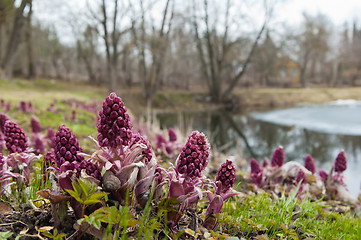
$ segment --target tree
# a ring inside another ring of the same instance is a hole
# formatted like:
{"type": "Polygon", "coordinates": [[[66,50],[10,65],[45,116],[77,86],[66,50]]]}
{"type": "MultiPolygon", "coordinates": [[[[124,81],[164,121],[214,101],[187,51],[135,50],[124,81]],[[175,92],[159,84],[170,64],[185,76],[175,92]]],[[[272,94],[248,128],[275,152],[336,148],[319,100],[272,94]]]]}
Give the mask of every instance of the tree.
{"type": "Polygon", "coordinates": [[[202,72],[206,81],[209,92],[213,102],[221,102],[229,99],[233,90],[244,74],[249,64],[268,21],[268,9],[263,23],[259,30],[255,39],[252,43],[249,51],[243,61],[243,64],[239,64],[239,59],[232,58],[232,52],[240,45],[245,42],[244,36],[236,35],[230,36],[229,32],[235,20],[231,21],[231,5],[235,4],[228,0],[225,3],[225,11],[224,20],[222,23],[218,15],[213,20],[213,24],[211,24],[209,13],[209,0],[204,0],[203,5],[204,12],[201,17],[197,15],[197,6],[193,0],[194,11],[193,24],[197,46],[202,67],[202,72]],[[234,74],[230,75],[225,73],[226,69],[234,74]],[[224,26],[222,33],[220,27],[220,26],[224,26]]]}
{"type": "Polygon", "coordinates": [[[261,84],[264,86],[270,86],[272,85],[271,78],[274,78],[277,74],[277,66],[278,54],[280,53],[280,49],[273,41],[269,31],[267,29],[266,37],[262,44],[259,45],[254,55],[255,63],[253,64],[255,69],[258,74],[259,72],[261,84]]]}
{"type": "Polygon", "coordinates": [[[153,101],[162,80],[162,72],[164,68],[164,60],[169,44],[169,38],[173,16],[173,11],[169,11],[171,0],[166,0],[162,13],[162,19],[159,27],[155,26],[152,16],[150,15],[146,16],[146,11],[151,14],[152,10],[150,5],[146,10],[144,1],[140,0],[140,22],[138,22],[136,17],[137,15],[133,5],[132,33],[133,39],[137,50],[138,70],[138,74],[145,101],[150,105],[153,101]]]}
{"type": "Polygon", "coordinates": [[[305,13],[304,14],[304,21],[301,27],[301,33],[293,35],[294,41],[291,42],[291,44],[295,44],[296,48],[296,54],[300,68],[300,82],[302,87],[306,87],[308,84],[308,79],[313,77],[315,77],[315,67],[319,64],[323,64],[326,58],[328,52],[330,48],[329,45],[329,38],[331,34],[331,30],[328,24],[329,22],[326,16],[319,14],[315,16],[311,16],[305,13]],[[306,76],[307,70],[309,70],[309,77],[306,76]]]}
{"type": "Polygon", "coordinates": [[[127,26],[127,22],[129,22],[128,16],[129,6],[124,1],[120,1],[121,6],[119,6],[119,0],[114,0],[110,2],[114,3],[110,6],[109,1],[102,0],[100,4],[100,12],[101,18],[97,17],[100,16],[92,10],[89,4],[88,5],[91,16],[101,28],[101,32],[96,28],[103,41],[105,48],[106,69],[107,79],[109,83],[109,91],[115,91],[117,86],[118,72],[118,61],[122,50],[120,45],[120,40],[126,33],[130,31],[130,26],[127,26]],[[109,13],[111,8],[111,14],[109,13]]]}
{"type": "Polygon", "coordinates": [[[36,75],[34,63],[33,44],[32,37],[32,0],[30,0],[29,3],[29,11],[28,15],[26,19],[26,30],[25,37],[27,53],[28,67],[27,79],[32,79],[36,77],[36,75]]]}
{"type": "Polygon", "coordinates": [[[97,34],[94,28],[89,25],[88,25],[83,33],[82,38],[77,41],[77,49],[78,57],[84,62],[86,70],[88,75],[88,79],[90,84],[95,84],[96,80],[95,67],[95,59],[97,56],[97,34]]]}
{"type": "MultiPolygon", "coordinates": [[[[30,4],[31,0],[22,0],[20,6],[15,10],[14,21],[11,31],[10,36],[8,40],[5,54],[3,60],[1,64],[2,73],[2,77],[10,79],[12,79],[12,75],[14,59],[17,50],[21,40],[21,35],[25,19],[24,12],[25,7],[29,4],[30,4]]],[[[6,6],[6,5],[3,0],[1,2],[1,6],[6,6]]]]}

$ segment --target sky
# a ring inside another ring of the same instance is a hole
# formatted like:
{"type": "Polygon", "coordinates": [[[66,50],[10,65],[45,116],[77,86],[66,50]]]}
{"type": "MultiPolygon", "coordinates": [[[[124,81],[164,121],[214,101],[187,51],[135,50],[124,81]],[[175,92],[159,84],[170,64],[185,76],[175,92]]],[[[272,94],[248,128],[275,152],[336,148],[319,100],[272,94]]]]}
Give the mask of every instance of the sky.
{"type": "MultiPolygon", "coordinates": [[[[272,21],[277,23],[284,22],[289,26],[297,26],[303,21],[303,12],[313,15],[320,13],[328,16],[334,25],[339,31],[344,25],[346,21],[350,28],[353,21],[358,22],[358,25],[361,26],[361,0],[269,0],[277,3],[272,20],[272,21]]],[[[86,1],[91,2],[95,0],[80,0],[69,2],[66,0],[54,0],[50,2],[49,0],[34,0],[34,15],[44,24],[50,26],[55,26],[62,42],[71,44],[73,38],[73,34],[68,23],[64,20],[68,13],[69,8],[75,12],[79,9],[84,9],[86,6],[86,1]]],[[[259,14],[260,22],[261,24],[263,20],[263,13],[260,13],[259,10],[251,9],[249,12],[257,18],[259,14]]],[[[179,4],[184,0],[175,0],[179,4]]],[[[259,4],[261,0],[252,0],[259,4]]]]}
{"type": "Polygon", "coordinates": [[[285,20],[290,24],[297,24],[303,19],[302,14],[304,11],[312,15],[320,13],[327,15],[333,23],[337,26],[341,26],[347,21],[350,25],[355,19],[361,26],[361,0],[291,0],[287,0],[279,4],[275,17],[280,19],[285,20]]]}

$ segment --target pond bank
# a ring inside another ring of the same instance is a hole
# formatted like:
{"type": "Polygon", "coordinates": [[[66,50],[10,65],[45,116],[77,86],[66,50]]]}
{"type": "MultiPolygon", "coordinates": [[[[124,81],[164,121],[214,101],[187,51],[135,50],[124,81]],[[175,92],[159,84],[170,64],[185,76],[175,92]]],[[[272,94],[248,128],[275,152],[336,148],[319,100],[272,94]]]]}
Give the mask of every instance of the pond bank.
{"type": "MultiPolygon", "coordinates": [[[[237,89],[234,91],[235,103],[239,106],[239,110],[243,112],[252,109],[265,109],[291,107],[299,103],[323,103],[333,101],[340,99],[350,99],[361,100],[361,87],[355,87],[353,88],[276,88],[242,89],[237,89]]],[[[153,107],[155,109],[161,109],[164,111],[187,111],[216,110],[222,108],[223,106],[217,104],[211,103],[208,99],[205,91],[193,90],[188,91],[182,90],[163,90],[158,92],[153,107]]],[[[146,108],[139,89],[133,89],[129,90],[123,89],[119,93],[128,104],[131,109],[137,114],[144,112],[146,108]]]]}

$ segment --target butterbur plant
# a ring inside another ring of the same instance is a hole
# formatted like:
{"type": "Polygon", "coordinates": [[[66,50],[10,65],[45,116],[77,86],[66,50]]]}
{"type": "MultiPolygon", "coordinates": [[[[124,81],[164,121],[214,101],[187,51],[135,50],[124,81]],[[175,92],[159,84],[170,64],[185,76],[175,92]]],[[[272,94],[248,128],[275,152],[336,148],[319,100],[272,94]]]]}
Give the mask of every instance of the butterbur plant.
{"type": "Polygon", "coordinates": [[[103,107],[99,113],[99,118],[97,126],[98,132],[98,141],[92,139],[97,145],[99,149],[90,156],[90,161],[94,162],[100,169],[104,169],[105,172],[103,176],[102,183],[104,190],[110,192],[109,197],[118,201],[123,204],[127,198],[127,192],[131,193],[134,188],[136,191],[136,199],[144,203],[143,199],[149,191],[154,178],[154,174],[157,164],[154,158],[149,144],[142,136],[135,134],[133,138],[132,126],[129,115],[126,112],[127,110],[122,100],[115,93],[111,93],[103,102],[103,107]]]}
{"type": "MultiPolygon", "coordinates": [[[[97,185],[100,185],[101,177],[100,171],[97,166],[93,163],[84,159],[84,157],[78,153],[82,152],[82,150],[75,135],[71,131],[71,130],[64,125],[60,125],[58,130],[56,134],[55,147],[54,149],[55,153],[55,160],[56,164],[59,169],[58,181],[61,188],[65,191],[69,190],[73,190],[73,182],[80,178],[81,176],[92,181],[97,185]]],[[[70,200],[70,204],[74,210],[74,212],[77,218],[80,218],[83,210],[79,202],[76,199],[72,198],[70,200]]]]}
{"type": "Polygon", "coordinates": [[[250,163],[251,173],[251,177],[252,183],[256,185],[256,186],[261,188],[264,184],[264,175],[263,171],[260,166],[258,162],[254,159],[252,158],[250,163]]]}
{"type": "Polygon", "coordinates": [[[180,174],[184,174],[185,177],[190,178],[201,177],[201,173],[207,165],[209,160],[209,145],[207,140],[204,134],[197,131],[194,131],[188,138],[186,145],[183,147],[181,152],[177,161],[177,170],[180,174]]]}
{"type": "Polygon", "coordinates": [[[16,123],[11,121],[12,120],[7,120],[4,125],[4,131],[6,146],[10,153],[16,153],[14,152],[20,153],[26,151],[28,146],[27,139],[27,138],[22,128],[19,127],[16,123]]]}
{"type": "Polygon", "coordinates": [[[297,194],[298,197],[301,197],[302,191],[303,193],[304,186],[306,182],[306,176],[305,172],[301,169],[300,168],[297,174],[295,182],[296,184],[300,184],[297,194]]]}
{"type": "Polygon", "coordinates": [[[97,126],[98,132],[97,138],[101,147],[107,147],[113,150],[122,150],[122,145],[127,146],[130,142],[132,138],[132,126],[129,115],[127,114],[127,110],[121,98],[120,98],[113,92],[107,97],[103,103],[103,106],[99,113],[99,118],[97,126]]]}
{"type": "Polygon", "coordinates": [[[59,130],[57,131],[56,136],[54,150],[58,167],[60,168],[61,165],[65,162],[80,162],[85,159],[84,158],[83,156],[76,154],[83,151],[82,150],[75,135],[71,132],[71,130],[64,125],[60,125],[62,126],[59,126],[59,130]]]}
{"type": "Polygon", "coordinates": [[[305,163],[304,164],[305,168],[311,172],[313,174],[315,174],[316,170],[316,166],[314,160],[310,154],[308,154],[305,159],[305,163]]]}
{"type": "Polygon", "coordinates": [[[232,189],[235,181],[235,167],[231,160],[226,160],[226,162],[222,164],[218,171],[216,179],[214,183],[214,191],[213,195],[209,190],[208,192],[208,196],[210,203],[206,211],[206,216],[203,225],[205,227],[208,229],[214,229],[217,223],[217,220],[214,214],[220,213],[224,203],[227,199],[240,193],[232,189]]]}
{"type": "Polygon", "coordinates": [[[41,132],[42,128],[40,123],[38,119],[34,116],[32,116],[31,121],[31,125],[32,133],[37,134],[41,132]]]}
{"type": "Polygon", "coordinates": [[[168,223],[172,229],[176,229],[177,224],[186,208],[196,210],[197,201],[203,197],[202,188],[203,188],[202,175],[201,173],[207,165],[209,160],[209,144],[207,139],[204,134],[194,130],[190,135],[177,160],[175,169],[168,170],[169,186],[167,198],[181,202],[181,204],[173,207],[177,210],[168,213],[168,223]]]}
{"type": "Polygon", "coordinates": [[[271,166],[274,167],[280,167],[284,164],[285,158],[284,151],[282,146],[281,146],[277,148],[276,149],[273,154],[271,160],[271,166]]]}

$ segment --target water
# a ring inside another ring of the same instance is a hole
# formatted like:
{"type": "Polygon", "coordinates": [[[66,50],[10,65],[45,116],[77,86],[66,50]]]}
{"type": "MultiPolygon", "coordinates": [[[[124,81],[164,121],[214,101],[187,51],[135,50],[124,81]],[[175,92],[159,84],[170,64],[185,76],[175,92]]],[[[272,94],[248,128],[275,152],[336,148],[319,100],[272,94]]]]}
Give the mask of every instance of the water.
{"type": "Polygon", "coordinates": [[[348,187],[353,195],[357,196],[359,192],[361,179],[361,102],[350,100],[342,100],[327,104],[313,105],[303,105],[295,108],[262,112],[254,112],[242,114],[232,114],[225,112],[209,112],[161,114],[158,117],[163,127],[171,127],[178,126],[180,121],[185,126],[191,125],[192,129],[206,132],[210,142],[226,152],[242,151],[243,156],[248,160],[253,157],[260,161],[265,157],[271,158],[274,149],[280,145],[284,147],[286,161],[297,161],[302,163],[307,154],[311,154],[315,160],[318,169],[329,171],[338,153],[343,150],[347,153],[348,167],[344,173],[348,187]]]}

